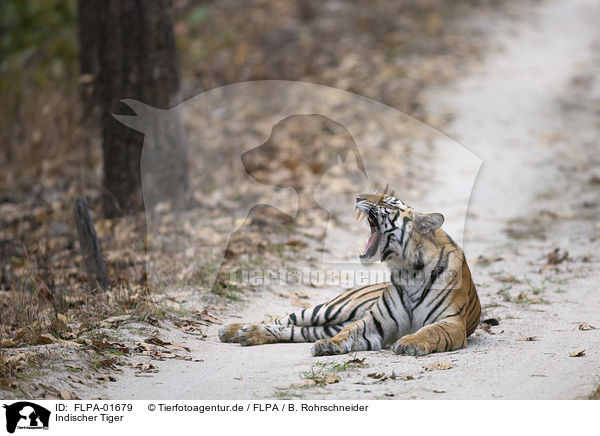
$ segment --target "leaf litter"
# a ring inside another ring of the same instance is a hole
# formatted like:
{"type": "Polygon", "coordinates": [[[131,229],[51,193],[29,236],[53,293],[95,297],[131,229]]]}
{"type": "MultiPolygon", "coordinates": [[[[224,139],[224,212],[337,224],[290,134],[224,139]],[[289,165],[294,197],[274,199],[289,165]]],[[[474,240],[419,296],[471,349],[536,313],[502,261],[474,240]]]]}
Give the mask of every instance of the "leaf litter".
{"type": "Polygon", "coordinates": [[[453,368],[455,365],[452,363],[445,361],[435,361],[437,362],[433,362],[423,365],[423,367],[426,371],[443,370],[447,370],[453,368]]]}

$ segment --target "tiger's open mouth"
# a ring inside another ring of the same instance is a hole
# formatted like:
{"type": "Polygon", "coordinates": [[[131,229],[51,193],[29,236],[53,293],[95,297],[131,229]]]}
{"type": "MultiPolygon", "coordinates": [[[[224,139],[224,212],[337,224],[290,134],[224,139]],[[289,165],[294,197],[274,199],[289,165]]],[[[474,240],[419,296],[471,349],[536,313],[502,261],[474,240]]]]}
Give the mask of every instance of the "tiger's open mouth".
{"type": "Polygon", "coordinates": [[[356,218],[357,220],[361,221],[365,218],[367,218],[370,228],[371,233],[366,245],[363,253],[359,256],[362,262],[367,262],[373,260],[374,256],[377,254],[381,237],[381,234],[378,230],[373,217],[371,217],[369,212],[365,212],[361,209],[357,209],[356,218]]]}

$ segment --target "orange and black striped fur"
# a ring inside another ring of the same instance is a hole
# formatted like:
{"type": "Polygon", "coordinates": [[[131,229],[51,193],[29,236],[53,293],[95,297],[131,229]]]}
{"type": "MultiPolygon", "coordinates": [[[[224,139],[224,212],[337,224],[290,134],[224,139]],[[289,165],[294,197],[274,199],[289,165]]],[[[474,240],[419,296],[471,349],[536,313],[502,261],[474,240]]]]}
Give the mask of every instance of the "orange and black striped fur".
{"type": "Polygon", "coordinates": [[[393,196],[385,193],[359,195],[356,202],[357,216],[363,215],[367,217],[371,230],[365,253],[359,257],[365,265],[380,260],[389,264],[392,282],[366,286],[348,290],[329,302],[280,318],[268,324],[228,324],[219,331],[219,338],[225,342],[238,342],[243,345],[254,345],[279,342],[316,342],[312,350],[314,356],[349,353],[353,351],[376,350],[388,347],[397,354],[424,355],[435,352],[450,351],[466,346],[467,337],[474,332],[480,320],[480,304],[463,251],[441,228],[444,219],[441,214],[421,214],[393,196]]]}

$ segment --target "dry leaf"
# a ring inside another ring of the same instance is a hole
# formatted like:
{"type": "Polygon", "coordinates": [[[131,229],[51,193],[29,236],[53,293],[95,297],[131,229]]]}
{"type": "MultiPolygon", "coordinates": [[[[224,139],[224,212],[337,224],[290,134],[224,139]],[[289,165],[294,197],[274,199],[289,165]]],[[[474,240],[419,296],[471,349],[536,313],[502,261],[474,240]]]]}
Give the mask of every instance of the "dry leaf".
{"type": "Polygon", "coordinates": [[[49,334],[41,334],[35,343],[35,345],[45,345],[54,343],[56,341],[54,337],[49,334]]]}
{"type": "Polygon", "coordinates": [[[594,175],[589,179],[589,183],[592,184],[600,184],[600,176],[596,175],[594,175]]]}
{"type": "Polygon", "coordinates": [[[132,315],[127,314],[125,315],[113,316],[102,321],[102,324],[107,326],[116,327],[117,327],[124,322],[132,319],[132,315]]]}
{"type": "Polygon", "coordinates": [[[532,297],[522,292],[517,296],[516,300],[517,302],[527,304],[538,304],[545,303],[545,302],[542,298],[538,297],[532,297]]]}
{"type": "Polygon", "coordinates": [[[338,383],[340,380],[338,376],[332,373],[327,373],[324,378],[324,380],[325,384],[329,384],[338,383]]]}
{"type": "Polygon", "coordinates": [[[520,337],[515,340],[519,341],[536,341],[538,340],[536,336],[529,336],[527,337],[520,337]]]}
{"type": "Polygon", "coordinates": [[[92,346],[99,350],[113,349],[118,350],[123,353],[128,355],[130,351],[128,347],[123,344],[119,343],[112,343],[105,341],[96,340],[92,340],[91,343],[92,346]]]}
{"type": "Polygon", "coordinates": [[[113,366],[116,362],[116,358],[110,358],[108,359],[100,360],[99,364],[102,366],[107,367],[113,366]]]}
{"type": "Polygon", "coordinates": [[[500,276],[496,278],[501,282],[518,283],[520,282],[514,275],[510,274],[511,275],[500,276]]]}
{"type": "Polygon", "coordinates": [[[298,248],[303,248],[307,246],[307,243],[303,241],[298,238],[292,238],[286,242],[286,245],[300,247],[298,248]]]}
{"type": "Polygon", "coordinates": [[[68,347],[81,347],[84,345],[80,343],[73,340],[65,340],[59,339],[58,342],[61,346],[68,347]]]}
{"type": "Polygon", "coordinates": [[[332,373],[326,373],[324,376],[312,379],[309,379],[305,381],[300,383],[296,383],[291,385],[292,387],[301,388],[312,387],[310,386],[332,384],[340,382],[340,378],[336,374],[332,373]]]}
{"type": "Polygon", "coordinates": [[[359,367],[361,368],[366,366],[365,362],[366,358],[358,359],[359,358],[356,358],[346,361],[346,364],[353,367],[359,367]]]}
{"type": "Polygon", "coordinates": [[[176,344],[170,344],[172,345],[168,345],[167,348],[174,350],[191,352],[190,351],[190,348],[187,347],[182,345],[176,344]]]}
{"type": "Polygon", "coordinates": [[[117,380],[114,376],[111,376],[101,375],[94,378],[102,383],[109,381],[114,382],[118,381],[117,380]]]}
{"type": "Polygon", "coordinates": [[[161,340],[161,339],[155,336],[145,340],[146,343],[155,345],[164,346],[172,345],[171,342],[161,340]]]}
{"type": "Polygon", "coordinates": [[[60,397],[64,400],[68,400],[72,399],[72,396],[70,392],[66,390],[60,390],[59,393],[60,397]]]}
{"type": "Polygon", "coordinates": [[[148,363],[132,363],[132,367],[135,369],[139,370],[139,373],[157,373],[158,369],[153,365],[148,363]]]}
{"type": "Polygon", "coordinates": [[[192,325],[188,325],[180,327],[179,326],[179,330],[186,334],[204,337],[206,337],[200,328],[192,325]]]}
{"type": "Polygon", "coordinates": [[[292,295],[297,299],[309,299],[310,297],[309,295],[304,293],[299,292],[295,291],[297,292],[293,292],[292,295]]]}
{"type": "Polygon", "coordinates": [[[222,324],[222,321],[220,320],[205,309],[201,310],[203,311],[195,312],[192,316],[197,319],[200,323],[204,325],[215,324],[222,324]]]}
{"type": "Polygon", "coordinates": [[[71,375],[70,375],[67,377],[77,383],[84,384],[85,384],[85,382],[82,378],[71,375]]]}
{"type": "Polygon", "coordinates": [[[304,302],[299,300],[295,300],[290,303],[294,306],[306,308],[310,308],[311,306],[311,304],[307,302],[304,302]]]}
{"type": "Polygon", "coordinates": [[[106,341],[94,340],[92,340],[91,343],[94,347],[102,350],[104,349],[111,348],[113,344],[110,343],[106,341]]]}
{"type": "Polygon", "coordinates": [[[180,357],[174,353],[157,351],[153,353],[153,357],[157,359],[157,360],[170,359],[180,357]]]}
{"type": "Polygon", "coordinates": [[[15,345],[15,343],[10,339],[0,339],[0,348],[7,348],[14,347],[15,345]]]}
{"type": "Polygon", "coordinates": [[[434,362],[424,365],[423,364],[423,368],[427,371],[438,370],[447,370],[455,366],[454,365],[454,364],[449,362],[441,361],[436,361],[438,362],[434,362]]]}
{"type": "Polygon", "coordinates": [[[568,258],[568,251],[564,250],[566,251],[561,252],[559,248],[555,248],[553,251],[547,254],[547,264],[550,265],[555,265],[559,264],[568,258]]]}
{"type": "Polygon", "coordinates": [[[318,383],[314,380],[310,379],[303,382],[297,383],[292,384],[291,386],[297,388],[305,388],[314,386],[318,383]]]}
{"type": "Polygon", "coordinates": [[[483,266],[486,266],[494,262],[500,261],[504,259],[501,257],[487,257],[483,255],[479,255],[473,262],[473,264],[479,264],[483,266]]]}
{"type": "Polygon", "coordinates": [[[592,330],[597,328],[587,323],[583,323],[578,326],[579,330],[592,330]]]}
{"type": "Polygon", "coordinates": [[[585,350],[582,350],[578,351],[569,353],[569,356],[572,357],[580,357],[585,356],[585,350]]]}

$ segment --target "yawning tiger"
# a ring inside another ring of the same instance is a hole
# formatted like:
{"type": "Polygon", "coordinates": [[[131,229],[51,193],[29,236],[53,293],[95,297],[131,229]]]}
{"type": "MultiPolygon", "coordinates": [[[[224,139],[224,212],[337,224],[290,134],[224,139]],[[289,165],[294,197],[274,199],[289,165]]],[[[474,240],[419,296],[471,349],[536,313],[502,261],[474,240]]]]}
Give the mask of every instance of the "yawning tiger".
{"type": "Polygon", "coordinates": [[[220,341],[252,345],[280,342],[316,342],[312,349],[313,356],[349,353],[353,351],[376,350],[388,347],[397,354],[425,355],[430,353],[454,350],[466,346],[467,336],[473,333],[479,323],[481,312],[480,303],[463,251],[441,228],[444,218],[440,213],[422,214],[386,192],[379,194],[364,194],[356,197],[357,216],[365,216],[368,220],[371,231],[364,254],[360,256],[362,262],[367,264],[380,260],[388,264],[391,274],[391,282],[350,289],[328,302],[278,319],[267,324],[229,324],[219,330],[220,341]]]}

